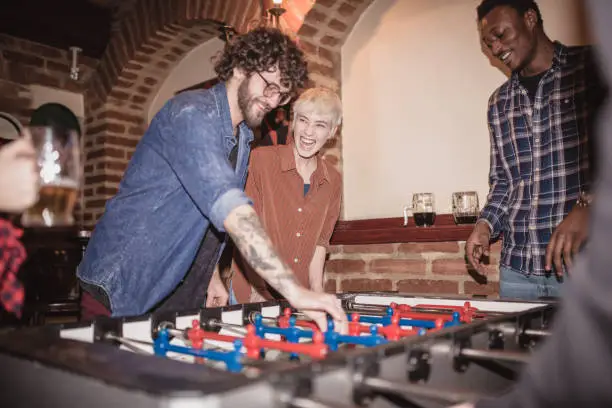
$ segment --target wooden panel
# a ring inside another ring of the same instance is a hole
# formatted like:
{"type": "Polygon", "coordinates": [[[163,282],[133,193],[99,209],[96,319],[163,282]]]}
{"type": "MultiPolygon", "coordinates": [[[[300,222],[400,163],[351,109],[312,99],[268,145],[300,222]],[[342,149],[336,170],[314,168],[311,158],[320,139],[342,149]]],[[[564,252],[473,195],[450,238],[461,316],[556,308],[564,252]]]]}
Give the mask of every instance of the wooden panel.
{"type": "Polygon", "coordinates": [[[408,226],[403,226],[403,217],[346,221],[338,221],[330,242],[334,245],[355,244],[371,244],[417,242],[465,241],[473,229],[474,224],[462,225],[456,225],[451,214],[441,214],[436,216],[434,225],[429,227],[416,227],[413,219],[409,218],[408,226]]]}

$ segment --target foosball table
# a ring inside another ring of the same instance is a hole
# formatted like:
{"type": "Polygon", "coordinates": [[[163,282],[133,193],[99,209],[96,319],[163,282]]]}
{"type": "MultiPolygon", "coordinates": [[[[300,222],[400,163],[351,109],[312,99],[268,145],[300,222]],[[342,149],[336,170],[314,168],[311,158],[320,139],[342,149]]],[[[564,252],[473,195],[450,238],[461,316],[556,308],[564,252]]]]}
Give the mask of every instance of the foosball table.
{"type": "Polygon", "coordinates": [[[548,335],[555,308],[554,302],[525,302],[479,299],[428,297],[390,293],[339,294],[350,323],[348,333],[340,334],[330,320],[326,331],[322,331],[282,300],[174,313],[156,313],[134,318],[98,318],[91,323],[56,325],[11,330],[0,334],[1,399],[6,407],[107,407],[111,406],[176,408],[285,407],[321,408],[328,407],[440,407],[504,393],[512,387],[531,353],[548,335]]]}

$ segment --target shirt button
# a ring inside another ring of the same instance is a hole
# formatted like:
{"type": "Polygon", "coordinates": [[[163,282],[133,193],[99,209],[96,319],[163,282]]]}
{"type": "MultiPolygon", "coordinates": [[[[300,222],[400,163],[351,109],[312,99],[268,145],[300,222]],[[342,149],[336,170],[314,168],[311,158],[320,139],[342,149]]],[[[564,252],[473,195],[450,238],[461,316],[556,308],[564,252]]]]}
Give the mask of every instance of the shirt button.
{"type": "Polygon", "coordinates": [[[299,261],[300,260],[296,257],[295,259],[294,257],[294,263],[298,263],[299,261]]]}
{"type": "Polygon", "coordinates": [[[536,226],[534,225],[530,225],[529,228],[529,230],[533,230],[532,231],[536,230],[536,226]]]}
{"type": "Polygon", "coordinates": [[[302,208],[298,208],[298,212],[302,212],[302,208]]]}
{"type": "Polygon", "coordinates": [[[539,142],[541,140],[539,138],[535,138],[535,142],[539,142]]]}
{"type": "Polygon", "coordinates": [[[297,232],[296,235],[296,237],[301,237],[301,233],[299,232],[297,232]]]}

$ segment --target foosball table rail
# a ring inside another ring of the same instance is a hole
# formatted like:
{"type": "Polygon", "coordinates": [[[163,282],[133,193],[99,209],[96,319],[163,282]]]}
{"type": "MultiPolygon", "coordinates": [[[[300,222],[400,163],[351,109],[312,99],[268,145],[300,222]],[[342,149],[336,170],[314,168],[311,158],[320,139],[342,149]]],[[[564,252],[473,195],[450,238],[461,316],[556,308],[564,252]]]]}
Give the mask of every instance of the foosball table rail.
{"type": "Polygon", "coordinates": [[[548,334],[554,311],[553,306],[547,305],[525,312],[519,312],[501,315],[486,321],[479,321],[460,327],[453,327],[421,337],[408,338],[372,349],[349,350],[341,354],[332,356],[326,361],[299,368],[300,373],[285,376],[280,384],[272,385],[276,389],[293,390],[294,394],[283,397],[288,401],[293,398],[303,398],[306,393],[315,401],[326,401],[330,407],[350,401],[357,406],[447,407],[452,404],[500,394],[508,390],[516,380],[523,366],[529,359],[529,354],[548,334]]]}
{"type": "Polygon", "coordinates": [[[268,302],[173,313],[153,314],[135,318],[101,318],[90,324],[60,325],[17,330],[0,334],[0,362],[3,368],[1,398],[14,406],[45,405],[52,401],[62,406],[90,406],[179,407],[196,406],[221,408],[237,406],[270,407],[438,407],[504,392],[515,382],[531,351],[547,338],[555,309],[553,302],[508,302],[473,299],[467,307],[463,299],[422,297],[391,293],[340,295],[348,314],[355,312],[384,317],[389,306],[395,303],[393,312],[448,315],[461,312],[469,322],[441,327],[422,335],[404,337],[371,347],[350,346],[328,353],[324,359],[303,361],[247,361],[250,368],[239,373],[205,365],[191,364],[151,355],[152,348],[160,337],[186,337],[193,320],[199,320],[197,329],[213,333],[246,331],[244,327],[265,321],[283,326],[283,310],[290,306],[285,302],[268,302]],[[27,391],[42,385],[42,392],[27,391]]]}

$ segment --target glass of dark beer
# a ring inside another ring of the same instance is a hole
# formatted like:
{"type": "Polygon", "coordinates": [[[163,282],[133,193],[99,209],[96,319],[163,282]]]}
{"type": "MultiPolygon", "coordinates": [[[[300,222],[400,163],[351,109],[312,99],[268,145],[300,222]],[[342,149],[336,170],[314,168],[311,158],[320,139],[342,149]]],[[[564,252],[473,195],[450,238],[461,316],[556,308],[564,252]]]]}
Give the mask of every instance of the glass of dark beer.
{"type": "Polygon", "coordinates": [[[452,196],[453,215],[456,224],[472,224],[476,223],[479,213],[479,204],[477,191],[466,191],[464,192],[455,192],[452,196]]]}
{"type": "Polygon", "coordinates": [[[413,193],[412,207],[404,207],[404,225],[408,225],[408,212],[411,212],[416,226],[421,227],[426,227],[434,225],[436,215],[435,210],[435,202],[433,193],[413,193]]]}
{"type": "Polygon", "coordinates": [[[29,131],[36,152],[39,175],[39,197],[37,202],[30,208],[23,213],[21,221],[24,227],[53,227],[70,226],[74,224],[73,212],[77,200],[81,176],[79,138],[76,131],[59,127],[42,127],[30,127],[29,131]]]}

